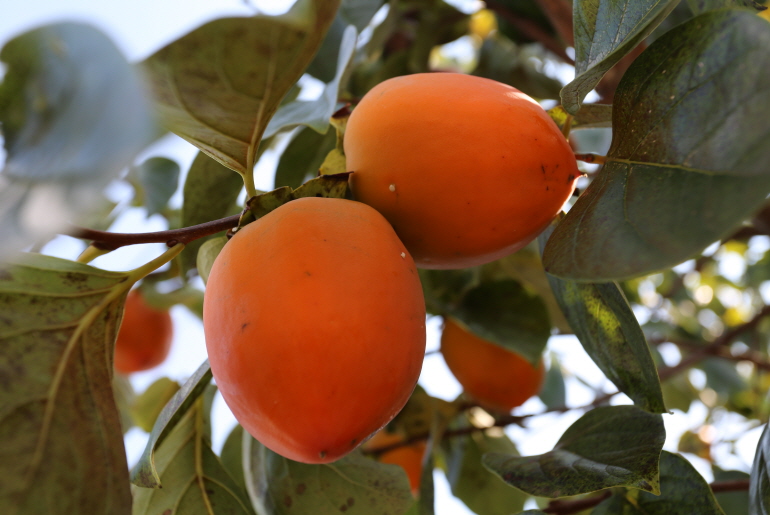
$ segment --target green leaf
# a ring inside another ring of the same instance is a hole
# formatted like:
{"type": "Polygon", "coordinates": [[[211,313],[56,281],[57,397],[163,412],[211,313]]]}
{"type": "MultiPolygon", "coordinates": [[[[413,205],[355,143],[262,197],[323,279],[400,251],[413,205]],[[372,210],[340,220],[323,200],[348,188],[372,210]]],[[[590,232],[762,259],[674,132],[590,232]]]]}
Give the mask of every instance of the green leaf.
{"type": "Polygon", "coordinates": [[[422,285],[426,303],[426,309],[428,313],[436,315],[443,315],[458,306],[465,293],[479,284],[479,276],[477,267],[458,270],[439,270],[417,269],[422,285]]]}
{"type": "MultiPolygon", "coordinates": [[[[644,334],[632,310],[617,283],[580,283],[561,279],[548,273],[548,279],[555,296],[563,312],[586,352],[613,384],[642,408],[653,413],[667,413],[658,374],[644,334]]],[[[539,238],[541,249],[559,222],[555,221],[539,238]]]]}
{"type": "Polygon", "coordinates": [[[520,457],[504,453],[489,453],[484,456],[483,464],[509,484],[532,495],[553,498],[580,494],[617,486],[628,486],[659,494],[658,461],[665,438],[665,432],[661,415],[649,413],[634,406],[610,406],[596,408],[584,415],[567,429],[552,451],[542,455],[527,457],[520,457]]]}
{"type": "Polygon", "coordinates": [[[136,425],[147,432],[152,431],[154,425],[159,415],[165,406],[181,387],[178,383],[166,377],[161,377],[153,383],[140,395],[134,401],[131,411],[132,417],[136,425]]]}
{"type": "Polygon", "coordinates": [[[34,514],[69,515],[75,513],[102,515],[127,514],[131,502],[125,453],[119,416],[111,388],[113,347],[128,286],[126,274],[104,271],[87,265],[38,254],[26,254],[18,257],[0,269],[0,347],[4,350],[0,363],[0,465],[0,513],[7,515],[34,514]]]}
{"type": "Polygon", "coordinates": [[[222,236],[207,240],[204,244],[200,246],[197,257],[197,268],[200,276],[206,284],[211,269],[216,258],[224,247],[227,242],[226,236],[222,236]]]}
{"type": "Polygon", "coordinates": [[[627,278],[670,267],[690,257],[727,234],[762,205],[770,188],[770,176],[766,165],[770,158],[770,146],[764,144],[770,135],[770,97],[761,93],[770,86],[770,27],[766,20],[739,9],[703,13],[657,40],[632,64],[618,87],[613,108],[613,140],[605,166],[555,230],[546,247],[543,258],[547,271],[562,277],[586,281],[606,281],[627,278]]]}
{"type": "Polygon", "coordinates": [[[687,4],[695,15],[706,11],[732,7],[743,7],[750,8],[756,11],[761,11],[767,9],[767,7],[762,5],[762,3],[751,0],[687,0],[687,4]]]}
{"type": "Polygon", "coordinates": [[[508,279],[491,282],[484,282],[466,292],[457,308],[449,310],[448,314],[457,318],[466,324],[478,336],[518,353],[534,364],[538,363],[550,335],[551,326],[546,306],[540,298],[524,289],[518,281],[508,279]]]}
{"type": "Polygon", "coordinates": [[[515,445],[507,436],[492,436],[485,433],[476,432],[465,436],[445,438],[442,442],[442,449],[445,453],[446,475],[453,494],[465,503],[468,508],[478,515],[506,515],[522,510],[528,496],[519,490],[510,487],[497,476],[482,465],[482,457],[485,453],[492,452],[504,453],[508,455],[519,455],[515,445]]]}
{"type": "Polygon", "coordinates": [[[97,209],[103,201],[102,191],[155,135],[155,129],[141,83],[134,70],[111,40],[96,28],[78,23],[61,23],[32,30],[9,41],[0,53],[0,59],[7,68],[0,86],[0,122],[7,154],[0,189],[0,259],[38,240],[47,238],[66,227],[67,222],[80,219],[97,209]]]}
{"type": "Polygon", "coordinates": [[[167,127],[224,165],[242,174],[249,174],[254,166],[259,142],[270,118],[275,112],[284,96],[300,77],[316,52],[337,10],[340,0],[299,0],[286,14],[279,16],[256,16],[248,18],[224,18],[209,22],[163,48],[145,61],[143,67],[150,80],[160,116],[167,127]]]}
{"type": "Polygon", "coordinates": [[[674,8],[680,0],[575,0],[573,5],[574,13],[574,29],[576,61],[575,66],[575,79],[564,87],[561,93],[562,103],[568,112],[577,113],[585,96],[597,85],[606,72],[647,37],[674,8]]]}
{"type": "Polygon", "coordinates": [[[136,394],[130,381],[126,375],[116,373],[113,377],[112,386],[114,394],[115,402],[119,415],[122,431],[124,434],[135,425],[130,410],[135,400],[136,394]]]}
{"type": "Polygon", "coordinates": [[[566,389],[561,367],[555,355],[551,353],[550,362],[550,367],[546,373],[542,388],[538,394],[538,396],[545,405],[550,410],[558,409],[566,406],[566,389]]]}
{"type": "Polygon", "coordinates": [[[337,515],[341,512],[352,515],[378,513],[404,513],[412,503],[413,499],[406,475],[400,466],[383,464],[355,452],[335,462],[321,465],[311,465],[291,461],[271,451],[245,433],[244,438],[244,466],[248,492],[253,504],[261,515],[278,515],[300,513],[311,513],[315,515],[337,515]]]}
{"type": "Polygon", "coordinates": [[[767,459],[770,454],[770,434],[767,424],[760,438],[755,455],[750,476],[749,503],[750,513],[757,515],[765,515],[770,514],[770,461],[767,459]]]}
{"type": "Polygon", "coordinates": [[[212,375],[208,360],[205,360],[196,371],[166,405],[157,418],[144,451],[139,461],[131,472],[131,482],[140,487],[149,488],[161,488],[161,481],[155,461],[155,452],[163,442],[191,409],[197,400],[201,397],[211,381],[212,375]]]}
{"type": "Polygon", "coordinates": [[[287,146],[281,156],[277,166],[274,182],[274,188],[285,186],[297,188],[308,178],[317,176],[321,165],[329,152],[335,148],[336,136],[335,131],[328,131],[324,134],[320,134],[311,128],[307,127],[300,130],[287,146]]]}
{"type": "Polygon", "coordinates": [[[244,490],[239,487],[213,452],[206,428],[208,424],[208,413],[204,405],[204,398],[198,398],[170,432],[168,436],[158,448],[156,454],[157,469],[163,482],[163,489],[139,488],[134,489],[133,515],[152,515],[168,513],[188,514],[201,513],[210,514],[249,515],[254,513],[244,490]]]}
{"type": "Polygon", "coordinates": [[[740,375],[736,369],[735,363],[731,363],[723,359],[717,358],[711,358],[702,361],[699,367],[706,373],[706,384],[720,395],[729,396],[734,395],[747,390],[748,386],[746,380],[740,375]]]}
{"type": "MultiPolygon", "coordinates": [[[[231,170],[220,164],[201,152],[197,155],[190,168],[183,189],[183,200],[181,220],[182,228],[207,222],[233,214],[237,212],[236,200],[243,187],[243,180],[231,170]]],[[[191,241],[183,251],[181,255],[182,266],[186,271],[196,267],[198,252],[204,242],[214,238],[214,235],[191,241]]]]}
{"type": "Polygon", "coordinates": [[[600,128],[608,128],[612,126],[612,105],[600,104],[584,104],[575,115],[570,115],[563,106],[559,105],[548,110],[548,113],[561,129],[564,127],[569,117],[571,117],[571,127],[573,130],[577,129],[600,128]]]}
{"type": "Polygon", "coordinates": [[[299,125],[305,125],[320,133],[328,132],[329,126],[329,120],[336,109],[341,79],[354,52],[357,36],[357,32],[354,26],[348,26],[344,32],[340,46],[336,73],[332,81],[327,84],[318,99],[311,101],[295,101],[280,107],[267,125],[263,137],[269,137],[280,131],[295,127],[299,125]]]}
{"type": "Polygon", "coordinates": [[[179,165],[174,161],[166,158],[156,157],[145,161],[135,169],[142,191],[143,202],[148,215],[160,213],[166,208],[168,203],[178,186],[180,171],[179,165]]]}
{"type": "MultiPolygon", "coordinates": [[[[725,492],[715,493],[714,496],[718,503],[725,513],[732,515],[749,515],[749,496],[748,491],[735,491],[731,492],[725,492]]],[[[715,482],[728,481],[750,480],[749,474],[741,471],[732,470],[724,471],[715,466],[712,466],[715,482]]]]}
{"type": "Polygon", "coordinates": [[[342,173],[331,175],[324,175],[314,178],[292,191],[292,199],[296,199],[304,197],[344,198],[350,198],[348,178],[349,179],[349,173],[342,173]]]}
{"type": "Polygon", "coordinates": [[[244,428],[238,423],[228,436],[223,446],[220,458],[223,465],[230,475],[244,492],[246,491],[246,484],[244,475],[243,460],[243,438],[244,428]]]}

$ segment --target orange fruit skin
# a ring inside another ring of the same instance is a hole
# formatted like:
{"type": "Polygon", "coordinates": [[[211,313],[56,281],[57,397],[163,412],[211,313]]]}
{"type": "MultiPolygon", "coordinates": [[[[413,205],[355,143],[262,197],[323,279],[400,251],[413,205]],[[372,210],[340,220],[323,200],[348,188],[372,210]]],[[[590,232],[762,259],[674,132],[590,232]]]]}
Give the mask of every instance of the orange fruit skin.
{"type": "MultiPolygon", "coordinates": [[[[398,465],[402,467],[405,471],[409,480],[411,490],[413,495],[417,496],[421,482],[422,464],[427,445],[425,440],[421,440],[412,444],[399,447],[393,449],[382,453],[378,456],[378,460],[383,463],[398,465]]],[[[388,432],[385,428],[378,432],[368,441],[364,445],[365,449],[373,450],[395,444],[403,441],[403,437],[396,433],[388,432]]]]}
{"type": "Polygon", "coordinates": [[[481,404],[494,410],[508,412],[515,407],[519,406],[539,391],[544,379],[544,368],[541,360],[537,368],[521,356],[489,341],[476,336],[451,318],[446,318],[441,338],[441,352],[448,367],[467,393],[481,404]]]}
{"type": "Polygon", "coordinates": [[[520,249],[536,237],[558,213],[573,192],[579,173],[573,151],[559,129],[539,104],[513,87],[487,79],[454,73],[426,73],[393,78],[379,84],[366,94],[350,116],[344,138],[344,148],[354,197],[379,211],[390,221],[420,268],[447,269],[471,267],[496,260],[520,249]]]}
{"type": "Polygon", "coordinates": [[[327,463],[342,457],[391,420],[403,407],[417,383],[425,350],[425,305],[415,265],[390,225],[377,211],[361,203],[341,199],[303,198],[289,202],[237,232],[225,246],[212,267],[204,297],[204,328],[211,369],[224,399],[242,426],[263,445],[287,458],[304,463],[327,463]]]}
{"type": "Polygon", "coordinates": [[[115,345],[114,360],[115,369],[119,372],[126,374],[150,369],[160,364],[165,360],[169,353],[173,337],[173,325],[170,313],[166,310],[160,310],[148,305],[138,290],[132,290],[128,295],[125,303],[124,314],[115,345]]]}

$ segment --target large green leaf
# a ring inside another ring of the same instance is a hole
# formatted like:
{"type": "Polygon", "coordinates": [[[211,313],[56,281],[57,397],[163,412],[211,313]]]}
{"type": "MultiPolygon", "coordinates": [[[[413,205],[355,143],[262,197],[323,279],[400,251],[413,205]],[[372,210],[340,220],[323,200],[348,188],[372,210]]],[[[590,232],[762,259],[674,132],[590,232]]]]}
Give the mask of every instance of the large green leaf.
{"type": "Polygon", "coordinates": [[[744,10],[722,10],[700,15],[655,41],[629,68],[618,88],[613,109],[613,141],[604,167],[553,233],[544,251],[545,270],[565,278],[590,281],[606,281],[631,277],[672,266],[692,256],[713,242],[725,236],[762,205],[770,188],[770,146],[766,145],[770,130],[770,97],[764,93],[770,86],[770,25],[764,20],[744,10]]]}
{"type": "Polygon", "coordinates": [[[91,26],[75,23],[62,23],[35,29],[13,39],[0,51],[0,58],[7,68],[0,86],[0,124],[7,154],[0,184],[0,258],[62,230],[67,222],[84,217],[103,202],[102,190],[156,134],[141,82],[134,70],[109,38],[91,26]]]}
{"type": "Polygon", "coordinates": [[[562,103],[569,112],[576,113],[580,108],[583,99],[599,82],[606,72],[647,37],[674,8],[680,0],[575,0],[573,4],[574,15],[575,59],[575,79],[562,89],[561,93],[562,103]]]}
{"type": "Polygon", "coordinates": [[[411,506],[413,499],[407,478],[400,466],[383,464],[355,452],[333,463],[318,465],[303,464],[289,460],[271,451],[244,432],[244,471],[249,494],[260,515],[285,515],[303,513],[318,515],[338,515],[341,511],[348,515],[382,513],[402,514],[411,506]]]}
{"type": "MultiPolygon", "coordinates": [[[[581,283],[561,279],[548,273],[548,279],[555,296],[563,312],[586,352],[614,385],[642,408],[655,413],[667,413],[656,368],[644,334],[632,310],[617,283],[581,283]]],[[[552,224],[539,238],[541,249],[556,225],[552,224]]]]}
{"type": "Polygon", "coordinates": [[[103,271],[86,265],[47,256],[27,254],[0,269],[0,344],[3,354],[0,365],[0,511],[4,515],[70,514],[117,515],[130,512],[130,496],[126,458],[119,417],[111,388],[113,346],[127,289],[127,274],[103,271]]]}
{"type": "Polygon", "coordinates": [[[634,406],[611,406],[596,408],[584,415],[567,429],[551,452],[536,456],[524,457],[503,453],[487,453],[482,461],[489,469],[511,485],[532,495],[551,498],[575,495],[617,486],[628,486],[659,494],[658,461],[665,438],[665,432],[661,415],[649,413],[634,406]]]}
{"type": "Polygon", "coordinates": [[[491,436],[484,433],[476,432],[465,436],[445,438],[442,442],[442,448],[445,454],[446,475],[453,494],[461,500],[477,515],[507,515],[522,510],[528,496],[522,492],[507,485],[496,475],[485,468],[482,464],[482,456],[488,452],[498,452],[510,455],[518,455],[515,445],[507,436],[491,436]]]}
{"type": "MultiPolygon", "coordinates": [[[[237,212],[236,205],[237,198],[244,185],[241,177],[200,151],[191,166],[184,184],[181,223],[183,227],[187,227],[207,222],[233,214],[237,212]]],[[[213,239],[214,235],[191,241],[182,252],[180,258],[184,269],[188,270],[196,267],[197,253],[205,241],[213,239]]]]}
{"type": "Polygon", "coordinates": [[[217,456],[213,453],[208,432],[208,414],[203,397],[199,397],[171,431],[156,451],[156,464],[164,488],[134,488],[133,515],[184,514],[228,515],[250,515],[254,513],[246,493],[229,474],[217,456]]]}
{"type": "Polygon", "coordinates": [[[750,476],[750,488],[749,493],[750,513],[757,515],[766,515],[770,514],[770,460],[767,459],[770,454],[770,433],[766,424],[758,444],[750,476]]]}
{"type": "Polygon", "coordinates": [[[193,407],[198,399],[202,396],[212,379],[212,375],[208,360],[206,360],[175,394],[158,415],[142,456],[131,472],[131,482],[140,487],[157,489],[162,487],[159,468],[156,462],[156,452],[180,422],[193,407]]]}
{"type": "Polygon", "coordinates": [[[329,152],[335,148],[337,137],[335,131],[328,131],[323,135],[308,127],[304,127],[296,134],[281,155],[275,174],[274,188],[286,186],[293,188],[299,187],[307,178],[317,176],[322,163],[329,152]]]}
{"type": "Polygon", "coordinates": [[[287,14],[273,17],[263,16],[218,19],[202,26],[160,50],[143,63],[150,80],[161,118],[167,127],[224,165],[243,174],[249,174],[254,166],[258,145],[267,124],[284,96],[298,79],[315,54],[337,10],[340,0],[298,0],[287,14]]]}

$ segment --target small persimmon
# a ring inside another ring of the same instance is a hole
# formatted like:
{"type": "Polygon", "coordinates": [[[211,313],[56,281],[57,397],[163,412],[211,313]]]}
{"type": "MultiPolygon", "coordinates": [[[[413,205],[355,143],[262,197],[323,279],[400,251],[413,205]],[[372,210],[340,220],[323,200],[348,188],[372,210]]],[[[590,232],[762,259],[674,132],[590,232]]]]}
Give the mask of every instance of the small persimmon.
{"type": "Polygon", "coordinates": [[[381,453],[377,457],[378,461],[388,464],[399,465],[404,469],[408,478],[413,495],[418,495],[421,480],[423,459],[427,446],[425,440],[419,440],[413,443],[405,444],[404,436],[396,432],[390,432],[387,427],[379,431],[362,446],[366,450],[373,451],[393,445],[399,444],[399,446],[381,453]]]}
{"type": "Polygon", "coordinates": [[[135,289],[128,294],[125,304],[124,314],[115,345],[114,360],[114,366],[117,371],[125,374],[147,370],[159,365],[165,360],[169,353],[173,337],[173,324],[169,311],[150,306],[139,291],[135,289]]]}
{"type": "Polygon", "coordinates": [[[520,355],[474,334],[454,319],[446,317],[441,338],[441,352],[448,367],[468,395],[475,399],[483,406],[494,410],[507,412],[523,403],[539,391],[544,379],[544,369],[542,361],[536,367],[520,355]]]}
{"type": "Polygon", "coordinates": [[[579,173],[573,152],[560,130],[538,103],[513,87],[484,78],[452,73],[425,73],[393,78],[381,83],[368,92],[352,112],[344,136],[344,147],[354,198],[374,207],[388,219],[414,258],[418,267],[440,269],[465,268],[490,262],[514,252],[533,240],[560,211],[573,192],[579,173]]]}
{"type": "Polygon", "coordinates": [[[212,373],[226,402],[242,426],[262,444],[286,458],[307,463],[327,463],[341,458],[390,421],[403,408],[415,386],[421,369],[425,346],[425,307],[419,278],[412,258],[386,220],[377,211],[364,204],[348,200],[311,197],[291,201],[236,232],[217,257],[210,272],[204,299],[204,329],[212,373]]]}

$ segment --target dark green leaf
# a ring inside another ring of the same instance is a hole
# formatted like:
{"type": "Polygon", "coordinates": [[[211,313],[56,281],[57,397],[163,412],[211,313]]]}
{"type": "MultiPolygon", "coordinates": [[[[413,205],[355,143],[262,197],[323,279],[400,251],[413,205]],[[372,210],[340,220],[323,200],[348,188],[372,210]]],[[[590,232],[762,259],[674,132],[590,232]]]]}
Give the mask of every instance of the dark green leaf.
{"type": "Polygon", "coordinates": [[[157,469],[163,484],[163,488],[135,488],[134,493],[133,515],[179,514],[236,515],[250,515],[254,513],[245,491],[239,487],[213,452],[206,429],[209,417],[203,398],[198,398],[170,432],[157,449],[156,456],[157,469]]]}
{"type": "Polygon", "coordinates": [[[574,0],[574,29],[576,61],[575,66],[575,79],[564,88],[561,93],[562,103],[568,112],[575,113],[579,110],[583,99],[599,82],[606,72],[647,37],[674,8],[680,0],[621,0],[617,1],[595,0],[574,0]]]}
{"type": "Polygon", "coordinates": [[[175,192],[178,186],[180,170],[179,166],[176,162],[166,158],[156,157],[147,160],[137,167],[136,173],[143,190],[144,205],[147,211],[148,215],[151,215],[162,212],[166,207],[170,199],[175,192]]]}
{"type": "Polygon", "coordinates": [[[752,0],[687,0],[687,3],[693,13],[698,14],[706,11],[732,7],[744,7],[753,9],[756,11],[761,11],[767,9],[762,3],[752,0]]]}
{"type": "Polygon", "coordinates": [[[338,515],[341,511],[349,515],[368,515],[374,513],[404,513],[412,503],[413,499],[406,475],[400,466],[383,464],[355,452],[335,462],[321,465],[311,465],[291,461],[271,451],[246,434],[244,441],[245,476],[250,497],[261,515],[278,515],[300,513],[307,513],[315,515],[338,515]]]}
{"type": "MultiPolygon", "coordinates": [[[[731,515],[749,515],[749,498],[748,491],[719,492],[714,495],[718,503],[725,513],[731,515]]],[[[713,466],[714,478],[715,482],[730,481],[750,481],[750,476],[746,472],[732,470],[726,471],[713,466]]]]}
{"type": "Polygon", "coordinates": [[[555,355],[551,355],[551,364],[545,376],[544,383],[538,395],[541,400],[549,410],[557,409],[566,406],[566,391],[564,379],[560,365],[555,355]]]}
{"type": "Polygon", "coordinates": [[[430,440],[427,446],[429,450],[425,454],[422,463],[422,467],[418,497],[417,503],[418,507],[417,513],[420,515],[435,515],[435,490],[433,473],[435,466],[435,462],[432,451],[432,445],[430,440]]]}
{"type": "Polygon", "coordinates": [[[166,377],[161,377],[153,383],[140,395],[134,401],[131,411],[133,419],[136,425],[147,432],[151,431],[159,415],[168,402],[176,393],[180,389],[180,385],[176,382],[166,377]]]}
{"type": "Polygon", "coordinates": [[[155,461],[155,452],[187,413],[192,409],[196,401],[201,397],[211,381],[212,375],[208,360],[206,360],[166,405],[158,416],[142,456],[137,464],[131,472],[131,482],[138,486],[146,488],[161,488],[161,483],[155,461]]]}
{"type": "Polygon", "coordinates": [[[0,364],[0,476],[0,513],[12,515],[23,514],[69,515],[76,513],[99,515],[129,514],[131,500],[121,426],[111,386],[113,347],[128,286],[126,274],[105,271],[86,265],[37,254],[26,254],[0,269],[0,344],[3,354],[0,364]]]}
{"type": "Polygon", "coordinates": [[[658,461],[665,438],[665,432],[661,415],[653,414],[632,406],[609,406],[596,408],[584,415],[566,430],[552,451],[539,456],[523,457],[502,453],[489,453],[484,456],[483,464],[509,484],[532,495],[551,498],[575,495],[617,486],[628,486],[659,494],[658,461]]]}
{"type": "Polygon", "coordinates": [[[336,140],[335,131],[331,130],[322,135],[308,127],[300,130],[287,146],[280,158],[276,171],[274,182],[274,188],[285,186],[297,189],[307,178],[317,176],[321,165],[329,152],[335,148],[336,140]]]}
{"type": "Polygon", "coordinates": [[[241,488],[246,492],[246,486],[243,465],[243,435],[244,431],[241,425],[237,424],[228,436],[223,446],[220,458],[223,465],[230,475],[241,488]]]}
{"type": "Polygon", "coordinates": [[[766,515],[770,514],[770,461],[767,459],[770,454],[770,433],[766,424],[758,444],[750,476],[749,503],[750,512],[754,515],[766,515]]]}
{"type": "Polygon", "coordinates": [[[770,158],[770,146],[764,144],[770,134],[770,97],[761,93],[770,86],[770,24],[744,10],[723,10],[700,15],[655,41],[630,67],[617,89],[613,111],[613,141],[605,166],[552,234],[544,253],[546,270],[556,275],[577,280],[604,281],[626,278],[674,266],[727,234],[762,205],[770,188],[770,176],[766,165],[770,158]]]}
{"type": "MultiPolygon", "coordinates": [[[[559,305],[586,352],[618,389],[627,395],[640,407],[654,413],[666,413],[656,367],[644,334],[617,283],[580,283],[561,279],[549,274],[548,278],[559,305]]],[[[556,224],[560,222],[555,221],[538,239],[542,249],[556,224]]]]}
{"type": "MultiPolygon", "coordinates": [[[[243,186],[242,178],[231,170],[220,164],[201,152],[197,155],[190,168],[184,185],[181,223],[183,227],[187,227],[207,222],[236,213],[236,200],[243,186]]],[[[195,269],[198,251],[204,242],[215,236],[209,236],[190,242],[181,254],[182,267],[186,270],[195,269]]]]}
{"type": "Polygon", "coordinates": [[[160,116],[167,127],[224,165],[243,174],[251,174],[259,142],[270,118],[274,114],[282,99],[298,79],[315,54],[337,10],[340,0],[299,0],[286,14],[279,16],[256,16],[249,18],[222,18],[203,25],[157,52],[143,63],[150,80],[160,116]]]}
{"type": "Polygon", "coordinates": [[[507,436],[493,436],[477,432],[465,436],[445,438],[442,442],[442,448],[445,454],[446,475],[453,494],[465,503],[471,511],[479,515],[507,515],[521,510],[528,496],[522,492],[505,484],[499,477],[482,466],[482,457],[485,453],[492,452],[504,453],[508,455],[518,455],[515,445],[507,436]]]}
{"type": "Polygon", "coordinates": [[[477,335],[522,355],[533,364],[538,363],[550,335],[551,326],[547,310],[542,300],[536,295],[530,293],[522,287],[520,283],[514,280],[501,280],[493,282],[484,282],[466,292],[457,307],[447,313],[462,321],[477,335]]]}
{"type": "Polygon", "coordinates": [[[63,229],[68,221],[79,220],[103,203],[102,191],[152,138],[156,130],[149,111],[143,87],[134,70],[109,38],[91,26],[75,23],[60,23],[33,30],[13,39],[4,46],[0,55],[7,68],[0,86],[0,122],[7,154],[0,189],[0,259],[37,240],[46,238],[63,229]]]}

